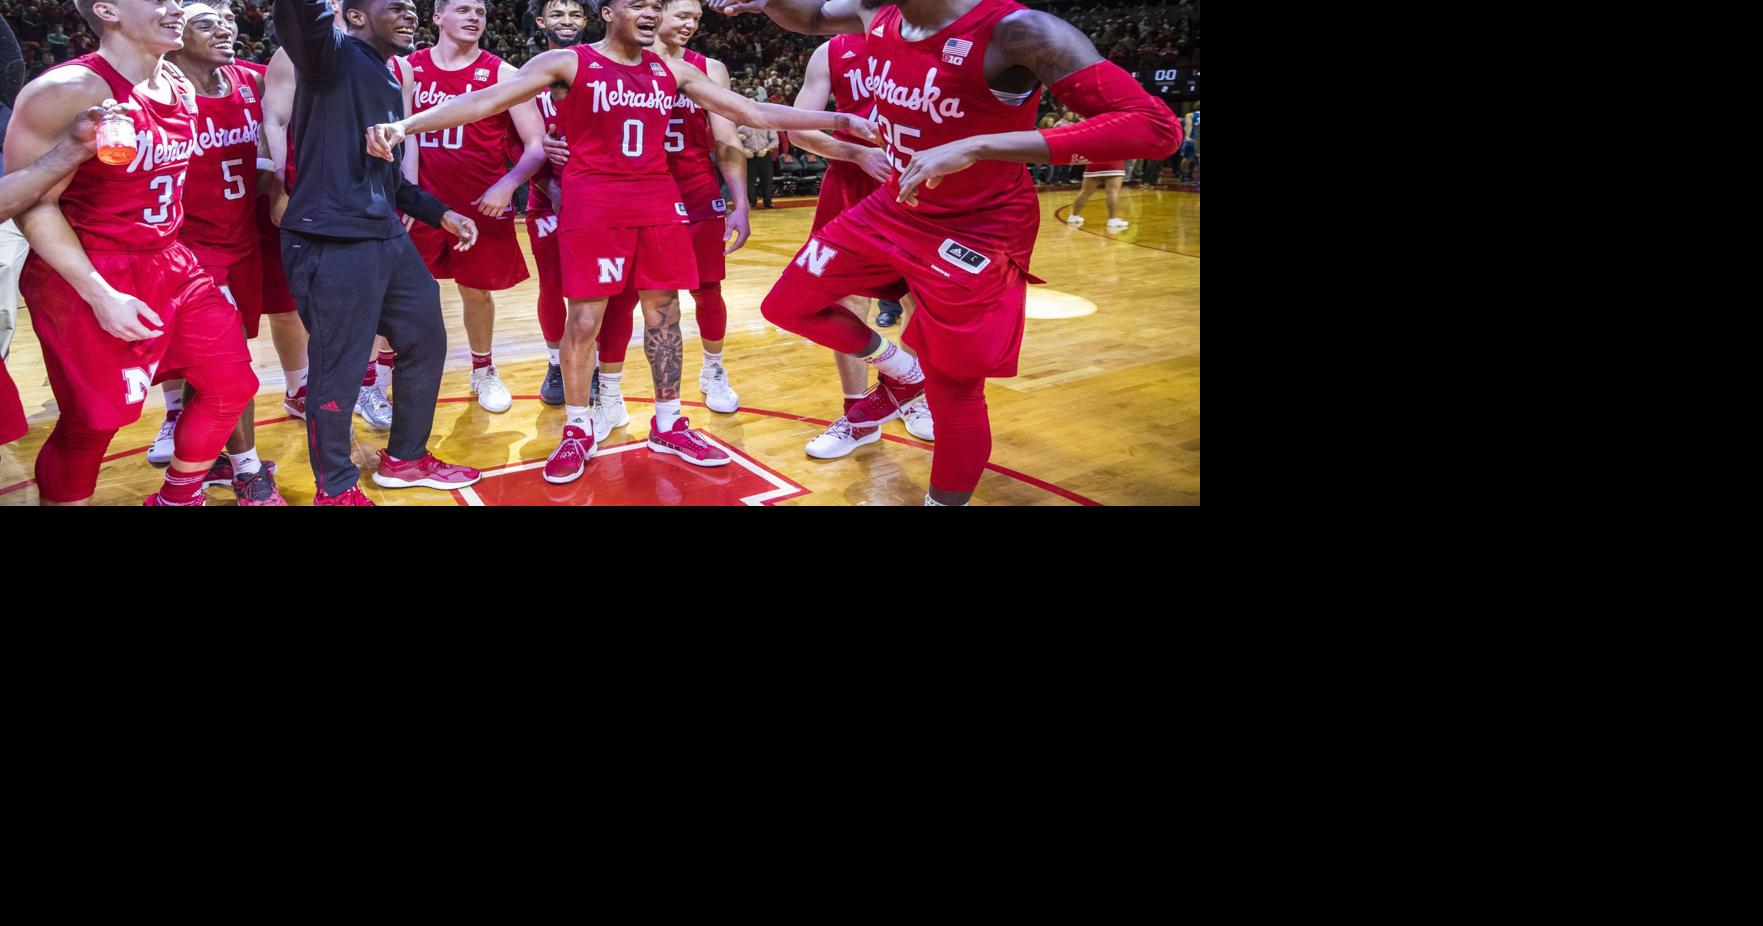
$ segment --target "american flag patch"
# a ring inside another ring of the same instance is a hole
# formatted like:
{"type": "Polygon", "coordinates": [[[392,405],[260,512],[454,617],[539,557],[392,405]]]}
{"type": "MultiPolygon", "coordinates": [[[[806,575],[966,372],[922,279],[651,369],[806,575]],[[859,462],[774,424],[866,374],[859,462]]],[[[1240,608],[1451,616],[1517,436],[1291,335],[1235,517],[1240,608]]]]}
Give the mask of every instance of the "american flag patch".
{"type": "Polygon", "coordinates": [[[667,72],[662,64],[655,62],[649,62],[653,73],[658,76],[666,76],[667,72]]]}
{"type": "Polygon", "coordinates": [[[959,64],[963,63],[966,57],[971,53],[973,45],[972,41],[961,39],[950,39],[945,44],[942,51],[942,61],[950,63],[959,64]]]}

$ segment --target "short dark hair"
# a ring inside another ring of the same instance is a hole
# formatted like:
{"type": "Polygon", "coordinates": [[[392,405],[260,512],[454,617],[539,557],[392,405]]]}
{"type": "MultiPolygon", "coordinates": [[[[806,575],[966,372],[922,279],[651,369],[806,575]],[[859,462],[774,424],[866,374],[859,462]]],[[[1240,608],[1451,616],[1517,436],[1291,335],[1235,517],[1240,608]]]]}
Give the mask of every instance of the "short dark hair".
{"type": "Polygon", "coordinates": [[[358,9],[367,12],[374,1],[375,0],[341,0],[340,7],[340,13],[346,15],[347,12],[358,9]]]}
{"type": "Polygon", "coordinates": [[[530,0],[528,7],[528,14],[530,19],[535,20],[542,18],[547,7],[554,2],[560,2],[571,3],[583,7],[584,12],[591,12],[588,0],[530,0]]]}

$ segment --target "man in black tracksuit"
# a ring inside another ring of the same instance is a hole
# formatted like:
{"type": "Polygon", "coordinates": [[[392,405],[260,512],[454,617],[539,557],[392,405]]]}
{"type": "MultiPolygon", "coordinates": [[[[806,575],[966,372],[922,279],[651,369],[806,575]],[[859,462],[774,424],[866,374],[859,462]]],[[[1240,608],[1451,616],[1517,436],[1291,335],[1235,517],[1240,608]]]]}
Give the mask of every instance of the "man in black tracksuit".
{"type": "Polygon", "coordinates": [[[417,19],[413,0],[342,0],[343,32],[333,30],[333,16],[327,0],[274,0],[275,29],[298,74],[290,132],[294,185],[282,222],[281,249],[288,285],[310,337],[307,412],[310,451],[318,489],[317,504],[370,504],[355,488],[361,474],[351,460],[352,413],[363,370],[372,356],[374,333],[384,334],[397,354],[396,397],[390,440],[373,480],[383,487],[461,488],[478,480],[477,471],[442,463],[427,452],[446,347],[438,287],[410,240],[398,212],[455,234],[461,251],[476,242],[476,225],[402,177],[397,164],[366,156],[364,139],[369,126],[403,118],[401,86],[386,64],[390,55],[411,53],[417,19]]]}

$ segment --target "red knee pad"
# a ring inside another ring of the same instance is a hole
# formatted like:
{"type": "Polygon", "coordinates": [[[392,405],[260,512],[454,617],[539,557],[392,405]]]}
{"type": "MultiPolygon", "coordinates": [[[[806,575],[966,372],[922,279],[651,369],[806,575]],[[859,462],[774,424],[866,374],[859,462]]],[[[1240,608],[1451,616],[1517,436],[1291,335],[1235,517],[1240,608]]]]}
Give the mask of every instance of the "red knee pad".
{"type": "Polygon", "coordinates": [[[934,372],[929,365],[924,365],[926,394],[935,423],[937,439],[932,461],[931,486],[944,491],[968,493],[975,489],[989,459],[991,440],[989,417],[984,395],[984,379],[950,377],[934,372]]]}
{"type": "Polygon", "coordinates": [[[690,291],[696,306],[696,317],[701,339],[707,341],[722,341],[726,335],[727,321],[727,308],[720,289],[720,282],[713,282],[706,284],[700,289],[690,291]]]}
{"type": "Polygon", "coordinates": [[[216,459],[243,412],[248,408],[260,384],[249,362],[235,362],[194,367],[185,371],[185,378],[194,391],[194,396],[180,416],[174,432],[174,454],[187,463],[216,459]]]}
{"type": "Polygon", "coordinates": [[[56,424],[37,456],[34,475],[41,499],[58,503],[75,502],[89,497],[94,493],[101,462],[116,430],[96,430],[63,417],[56,424]]]}
{"type": "Polygon", "coordinates": [[[624,362],[633,333],[633,314],[639,301],[638,292],[633,288],[629,288],[610,299],[604,313],[597,339],[601,364],[624,362]]]}

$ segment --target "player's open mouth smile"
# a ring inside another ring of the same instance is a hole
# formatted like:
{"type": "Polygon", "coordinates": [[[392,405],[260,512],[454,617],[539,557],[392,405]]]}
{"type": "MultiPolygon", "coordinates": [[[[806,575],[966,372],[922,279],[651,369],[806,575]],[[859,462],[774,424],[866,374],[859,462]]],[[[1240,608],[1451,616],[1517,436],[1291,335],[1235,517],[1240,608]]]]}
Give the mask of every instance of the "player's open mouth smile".
{"type": "Polygon", "coordinates": [[[395,31],[394,35],[406,40],[413,40],[415,35],[415,29],[400,29],[395,31]]]}

